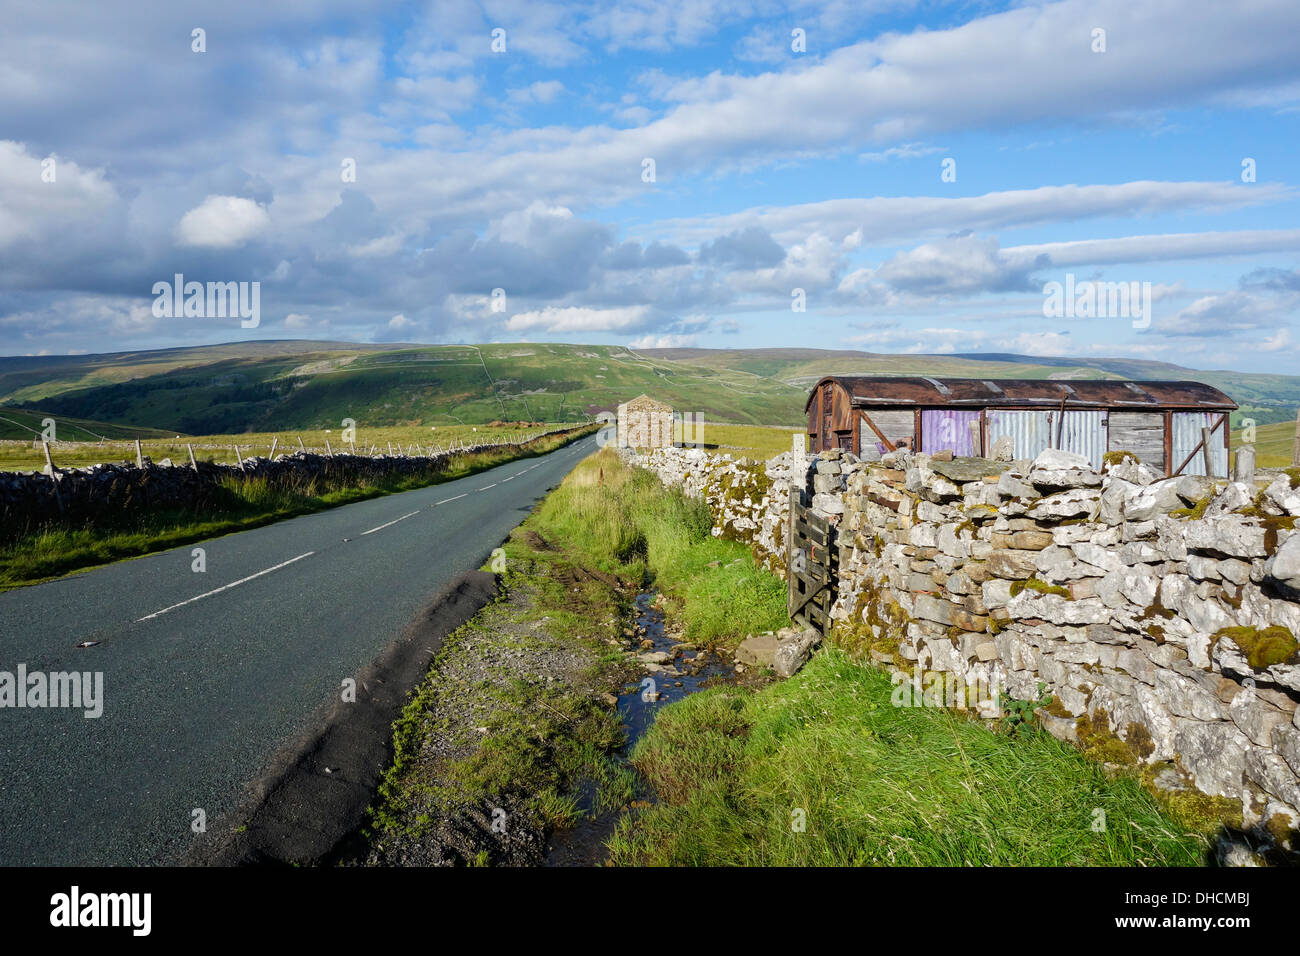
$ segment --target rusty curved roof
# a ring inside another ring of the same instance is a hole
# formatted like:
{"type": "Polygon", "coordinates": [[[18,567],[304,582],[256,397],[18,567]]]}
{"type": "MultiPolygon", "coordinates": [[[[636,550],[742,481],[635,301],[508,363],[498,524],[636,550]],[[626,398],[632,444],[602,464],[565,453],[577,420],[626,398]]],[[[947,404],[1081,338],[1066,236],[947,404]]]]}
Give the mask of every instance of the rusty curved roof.
{"type": "Polygon", "coordinates": [[[1063,396],[1067,407],[1152,409],[1185,408],[1231,410],[1239,407],[1225,393],[1207,384],[1191,381],[1052,380],[1032,379],[991,379],[867,376],[827,376],[816,382],[805,403],[806,413],[817,390],[826,382],[835,382],[849,393],[852,407],[908,406],[987,407],[1060,407],[1063,396]]]}

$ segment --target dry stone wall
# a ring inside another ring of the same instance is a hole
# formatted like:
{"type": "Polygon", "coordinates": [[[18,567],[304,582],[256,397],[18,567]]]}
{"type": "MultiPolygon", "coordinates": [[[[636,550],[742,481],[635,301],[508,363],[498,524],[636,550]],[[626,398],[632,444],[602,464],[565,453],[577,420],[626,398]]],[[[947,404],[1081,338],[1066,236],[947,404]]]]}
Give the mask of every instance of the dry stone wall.
{"type": "Polygon", "coordinates": [[[1099,473],[1083,457],[1050,449],[1033,461],[950,460],[898,452],[867,463],[837,449],[805,462],[792,453],[763,464],[675,448],[631,458],[667,482],[708,500],[716,518],[714,532],[750,542],[769,569],[784,569],[784,527],[790,487],[803,487],[815,509],[839,528],[840,574],[833,617],[837,639],[920,684],[923,674],[941,674],[945,690],[961,689],[956,704],[996,717],[1000,691],[1023,700],[1053,699],[1038,712],[1046,729],[1111,763],[1137,767],[1166,789],[1193,789],[1241,803],[1244,823],[1287,843],[1300,825],[1300,547],[1300,470],[1227,481],[1194,476],[1164,479],[1130,456],[1112,455],[1099,473]]]}
{"type": "Polygon", "coordinates": [[[202,509],[221,500],[224,479],[263,478],[272,483],[299,484],[315,479],[323,488],[335,488],[402,475],[435,475],[449,465],[456,456],[500,446],[469,447],[432,456],[319,454],[297,452],[272,459],[261,457],[246,458],[242,466],[199,462],[196,466],[146,462],[143,467],[105,463],[85,468],[60,469],[56,475],[33,473],[0,473],[0,540],[53,520],[90,520],[107,513],[178,508],[202,509]]]}

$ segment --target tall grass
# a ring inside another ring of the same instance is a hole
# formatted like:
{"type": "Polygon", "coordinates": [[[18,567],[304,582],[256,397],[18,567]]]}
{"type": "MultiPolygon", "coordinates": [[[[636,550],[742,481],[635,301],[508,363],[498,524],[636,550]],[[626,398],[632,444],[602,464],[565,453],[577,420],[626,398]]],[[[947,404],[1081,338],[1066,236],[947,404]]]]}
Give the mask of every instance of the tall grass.
{"type": "Polygon", "coordinates": [[[654,785],[663,803],[624,819],[610,845],[613,863],[647,865],[1197,865],[1207,851],[1207,840],[1169,821],[1134,779],[1109,779],[1101,767],[1041,731],[1010,738],[944,709],[892,707],[890,679],[883,672],[855,664],[842,651],[823,649],[796,677],[754,693],[731,687],[708,690],[665,708],[633,754],[633,762],[654,785]]]}
{"type": "Polygon", "coordinates": [[[556,534],[593,566],[654,585],[680,602],[680,613],[689,640],[710,644],[734,644],[751,633],[775,629],[787,624],[784,584],[755,565],[751,552],[741,544],[712,537],[712,519],[706,503],[664,488],[654,475],[644,470],[624,467],[608,448],[580,463],[540,508],[535,522],[543,534],[556,534]]]}

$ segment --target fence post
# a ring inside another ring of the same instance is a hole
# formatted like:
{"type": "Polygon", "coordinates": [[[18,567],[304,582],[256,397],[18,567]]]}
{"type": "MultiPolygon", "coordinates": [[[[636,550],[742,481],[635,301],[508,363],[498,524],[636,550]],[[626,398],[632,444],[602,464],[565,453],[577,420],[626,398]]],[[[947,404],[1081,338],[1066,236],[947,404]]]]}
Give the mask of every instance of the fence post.
{"type": "Polygon", "coordinates": [[[269,459],[273,462],[275,457],[275,453],[278,443],[278,436],[273,436],[273,440],[270,451],[269,455],[269,459]]]}
{"type": "Polygon", "coordinates": [[[1202,427],[1201,431],[1202,439],[1202,452],[1205,475],[1210,477],[1214,477],[1213,470],[1213,459],[1211,447],[1211,431],[1209,427],[1202,427]]]}
{"type": "Polygon", "coordinates": [[[59,475],[53,464],[48,441],[42,441],[46,463],[46,467],[50,475],[52,483],[52,487],[59,513],[63,514],[64,508],[59,487],[59,475]]]}
{"type": "Polygon", "coordinates": [[[1255,477],[1255,449],[1253,445],[1244,445],[1237,450],[1233,478],[1235,482],[1244,483],[1249,485],[1253,484],[1255,477]]]}
{"type": "Polygon", "coordinates": [[[298,437],[298,443],[300,448],[300,452],[305,453],[305,446],[302,439],[300,435],[298,437]]]}
{"type": "Polygon", "coordinates": [[[332,452],[332,448],[328,439],[326,437],[325,442],[327,450],[327,456],[332,457],[333,453],[332,452]]]}
{"type": "Polygon", "coordinates": [[[240,454],[239,449],[237,444],[232,446],[235,454],[236,460],[238,467],[243,468],[243,460],[240,454]]]}
{"type": "Polygon", "coordinates": [[[143,468],[142,452],[140,439],[135,439],[136,463],[138,468],[143,468]]]}
{"type": "Polygon", "coordinates": [[[1292,465],[1300,468],[1300,409],[1297,412],[1297,423],[1295,439],[1293,449],[1292,465]]]}
{"type": "Polygon", "coordinates": [[[197,462],[193,451],[192,444],[188,443],[186,445],[188,452],[190,461],[193,468],[196,473],[198,472],[197,462]]]}

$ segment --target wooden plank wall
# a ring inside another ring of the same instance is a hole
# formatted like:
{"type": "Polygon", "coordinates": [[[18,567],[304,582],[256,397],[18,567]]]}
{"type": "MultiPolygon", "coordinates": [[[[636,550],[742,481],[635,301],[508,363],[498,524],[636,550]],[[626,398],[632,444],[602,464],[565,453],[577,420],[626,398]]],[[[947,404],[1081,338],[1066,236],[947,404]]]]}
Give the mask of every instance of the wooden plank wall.
{"type": "Polygon", "coordinates": [[[1166,417],[1163,412],[1127,412],[1111,411],[1108,416],[1109,420],[1108,449],[1112,451],[1131,451],[1147,464],[1163,473],[1170,466],[1165,459],[1166,439],[1165,433],[1166,417]]]}

